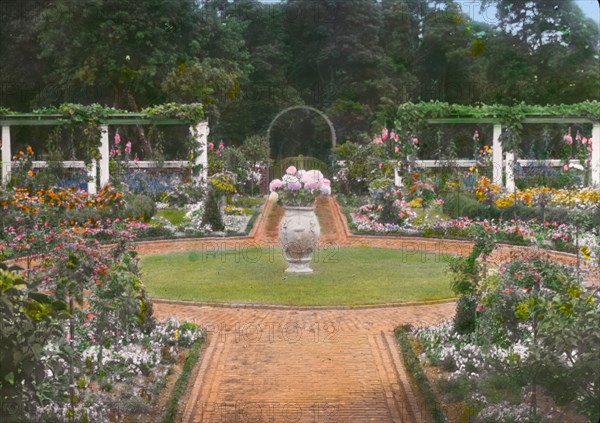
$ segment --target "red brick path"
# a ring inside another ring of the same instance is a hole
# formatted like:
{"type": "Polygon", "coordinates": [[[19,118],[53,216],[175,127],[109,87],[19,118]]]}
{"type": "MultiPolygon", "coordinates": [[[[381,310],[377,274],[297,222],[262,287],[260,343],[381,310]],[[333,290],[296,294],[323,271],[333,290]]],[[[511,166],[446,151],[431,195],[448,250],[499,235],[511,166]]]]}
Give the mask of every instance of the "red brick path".
{"type": "MultiPolygon", "coordinates": [[[[426,422],[430,419],[409,383],[393,333],[394,328],[402,324],[426,326],[451,318],[455,308],[454,303],[365,309],[320,308],[306,309],[267,307],[214,307],[156,301],[154,308],[157,318],[173,316],[179,319],[197,322],[208,334],[201,360],[194,373],[178,421],[189,423],[212,422],[337,422],[426,422]]],[[[427,251],[442,254],[469,254],[472,243],[462,241],[445,241],[406,237],[382,238],[350,235],[344,218],[333,198],[319,203],[318,217],[327,230],[320,242],[327,244],[405,249],[408,254],[423,254],[427,251]]],[[[245,245],[277,245],[277,227],[284,210],[267,202],[250,236],[241,238],[188,240],[138,243],[138,251],[142,254],[172,251],[190,251],[205,248],[224,248],[245,245]]],[[[536,250],[499,247],[490,260],[496,262],[507,258],[516,251],[530,256],[536,250]]],[[[573,263],[574,257],[566,254],[550,253],[554,260],[573,263]]]]}

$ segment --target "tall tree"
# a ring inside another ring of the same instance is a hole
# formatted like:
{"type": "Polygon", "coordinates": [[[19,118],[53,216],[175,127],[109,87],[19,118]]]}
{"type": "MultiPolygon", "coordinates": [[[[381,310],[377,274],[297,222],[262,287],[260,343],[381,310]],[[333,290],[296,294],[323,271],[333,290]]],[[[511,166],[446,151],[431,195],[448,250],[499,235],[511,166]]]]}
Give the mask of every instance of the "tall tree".
{"type": "Polygon", "coordinates": [[[50,68],[46,81],[55,83],[64,92],[73,87],[97,88],[108,94],[102,99],[115,107],[136,110],[145,105],[160,102],[164,99],[160,89],[160,83],[164,76],[180,63],[199,55],[201,45],[198,41],[201,18],[200,10],[194,0],[149,0],[141,2],[114,0],[81,0],[75,3],[71,0],[55,0],[45,9],[37,26],[42,56],[48,60],[50,68]]]}
{"type": "Polygon", "coordinates": [[[489,78],[499,82],[498,101],[508,102],[516,100],[537,103],[569,103],[600,98],[600,60],[598,56],[599,33],[598,26],[594,21],[586,17],[573,0],[486,0],[485,5],[494,4],[497,9],[497,16],[501,31],[494,42],[494,48],[490,50],[490,65],[488,69],[489,78]]]}
{"type": "Polygon", "coordinates": [[[383,52],[379,44],[379,27],[381,23],[380,8],[371,0],[288,0],[286,5],[285,26],[287,33],[287,42],[293,54],[290,69],[291,74],[306,102],[321,108],[324,104],[331,104],[335,98],[342,98],[367,104],[373,107],[378,103],[381,95],[381,65],[383,58],[383,52]]]}
{"type": "Polygon", "coordinates": [[[40,50],[32,26],[42,12],[47,1],[3,0],[0,7],[0,105],[15,110],[29,111],[31,107],[30,101],[44,89],[43,78],[48,70],[43,60],[39,59],[40,50]]]}

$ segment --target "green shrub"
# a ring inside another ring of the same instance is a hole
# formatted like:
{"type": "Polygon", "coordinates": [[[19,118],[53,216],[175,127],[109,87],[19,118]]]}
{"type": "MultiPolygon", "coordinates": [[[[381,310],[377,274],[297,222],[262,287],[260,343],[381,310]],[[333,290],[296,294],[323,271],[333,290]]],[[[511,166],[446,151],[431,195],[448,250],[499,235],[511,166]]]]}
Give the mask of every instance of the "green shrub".
{"type": "Polygon", "coordinates": [[[126,202],[125,217],[136,218],[141,218],[146,222],[150,221],[156,212],[156,206],[154,200],[148,196],[142,194],[138,194],[127,198],[126,202]]]}
{"type": "Polygon", "coordinates": [[[463,296],[457,301],[456,310],[456,314],[454,318],[454,330],[461,334],[474,333],[476,326],[476,312],[477,302],[475,298],[471,296],[463,296]]]}
{"type": "Polygon", "coordinates": [[[202,220],[203,224],[210,225],[212,231],[223,231],[225,228],[222,217],[219,204],[220,200],[220,196],[218,193],[211,189],[207,197],[207,200],[202,220]]]}

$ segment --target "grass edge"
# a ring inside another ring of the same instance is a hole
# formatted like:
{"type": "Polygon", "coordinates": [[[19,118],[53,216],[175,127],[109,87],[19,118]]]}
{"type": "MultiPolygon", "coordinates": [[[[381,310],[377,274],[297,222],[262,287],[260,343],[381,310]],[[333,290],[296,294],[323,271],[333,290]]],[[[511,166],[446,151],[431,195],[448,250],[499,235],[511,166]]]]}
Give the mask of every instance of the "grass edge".
{"type": "Polygon", "coordinates": [[[416,386],[419,393],[422,399],[427,405],[428,410],[436,423],[447,423],[447,420],[436,396],[433,391],[430,383],[415,353],[410,341],[407,328],[403,326],[399,326],[394,332],[402,353],[403,363],[410,377],[416,386]]]}
{"type": "Polygon", "coordinates": [[[171,396],[167,403],[165,414],[160,423],[173,423],[179,409],[179,405],[182,394],[189,382],[190,375],[198,360],[202,346],[204,342],[204,336],[191,345],[189,354],[184,364],[182,372],[175,385],[171,394],[171,396]]]}

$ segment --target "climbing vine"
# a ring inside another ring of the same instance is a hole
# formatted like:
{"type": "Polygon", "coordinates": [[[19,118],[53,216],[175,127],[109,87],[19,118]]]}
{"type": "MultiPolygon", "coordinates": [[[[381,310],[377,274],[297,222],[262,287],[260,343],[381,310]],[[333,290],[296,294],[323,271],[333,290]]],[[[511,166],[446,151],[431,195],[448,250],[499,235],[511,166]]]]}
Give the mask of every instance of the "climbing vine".
{"type": "MultiPolygon", "coordinates": [[[[34,110],[32,114],[42,116],[55,117],[57,122],[60,127],[58,136],[70,143],[72,148],[78,150],[78,157],[86,163],[100,158],[99,148],[101,143],[101,125],[116,115],[134,115],[142,119],[154,120],[171,118],[180,120],[184,123],[189,123],[195,132],[195,125],[205,117],[203,105],[198,103],[186,104],[169,103],[146,108],[140,113],[133,113],[103,106],[99,104],[84,105],[69,103],[65,103],[58,106],[50,106],[34,110]]],[[[0,106],[0,117],[11,116],[17,116],[20,114],[0,106]]]]}
{"type": "Polygon", "coordinates": [[[187,104],[169,103],[159,105],[146,108],[141,112],[151,118],[173,118],[188,122],[193,125],[198,123],[205,117],[203,104],[197,103],[187,104]]]}
{"type": "Polygon", "coordinates": [[[563,104],[557,105],[528,105],[524,103],[519,103],[511,106],[498,104],[487,105],[481,104],[475,106],[458,104],[453,104],[437,101],[415,103],[409,102],[403,104],[397,108],[395,124],[397,131],[404,135],[416,136],[418,131],[423,131],[429,124],[428,120],[437,119],[493,119],[502,125],[503,130],[500,139],[505,150],[509,151],[517,149],[520,144],[524,120],[529,117],[555,117],[559,118],[580,117],[600,121],[600,101],[587,101],[580,103],[568,105],[563,104]]]}

